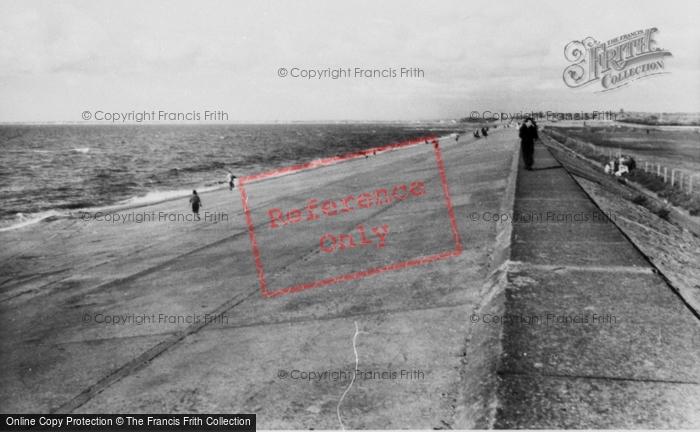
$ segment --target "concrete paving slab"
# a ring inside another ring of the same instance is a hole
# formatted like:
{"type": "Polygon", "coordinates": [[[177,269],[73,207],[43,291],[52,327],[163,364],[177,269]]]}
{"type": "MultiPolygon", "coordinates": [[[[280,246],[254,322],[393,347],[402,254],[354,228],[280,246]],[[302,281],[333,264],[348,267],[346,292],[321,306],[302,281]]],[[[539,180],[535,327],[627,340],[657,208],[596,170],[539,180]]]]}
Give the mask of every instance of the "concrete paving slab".
{"type": "Polygon", "coordinates": [[[412,267],[394,272],[388,272],[369,278],[361,278],[341,284],[334,284],[279,297],[272,301],[264,299],[260,296],[254,296],[247,300],[244,308],[238,308],[235,314],[230,314],[228,324],[222,324],[221,327],[230,327],[273,324],[283,322],[288,322],[311,316],[315,319],[326,319],[355,316],[365,314],[389,313],[398,311],[461,305],[466,309],[477,304],[481,285],[478,281],[483,277],[485,264],[482,258],[472,253],[465,256],[457,257],[454,264],[462,264],[460,273],[447,271],[452,265],[446,261],[439,261],[421,266],[412,267]]]}
{"type": "Polygon", "coordinates": [[[502,377],[504,384],[499,391],[501,403],[495,427],[499,429],[697,429],[700,419],[696,404],[700,397],[700,387],[694,385],[622,380],[608,380],[568,377],[554,377],[538,375],[511,375],[502,377]]]}
{"type": "MultiPolygon", "coordinates": [[[[565,213],[574,214],[592,212],[590,201],[587,197],[578,197],[578,199],[570,199],[560,199],[552,200],[552,204],[556,203],[557,208],[548,208],[546,200],[540,199],[519,199],[514,208],[514,213],[530,213],[534,214],[545,213],[548,211],[559,213],[565,213]]],[[[592,214],[588,217],[592,218],[592,214]]]]}
{"type": "Polygon", "coordinates": [[[602,378],[688,382],[700,385],[700,347],[690,344],[688,340],[700,340],[700,324],[679,298],[670,291],[663,280],[656,274],[629,273],[621,269],[617,272],[602,272],[586,270],[545,272],[525,268],[522,272],[508,274],[512,284],[506,293],[506,316],[530,318],[531,324],[515,323],[509,326],[505,335],[505,356],[500,370],[504,373],[527,373],[568,376],[586,376],[602,378]]]}
{"type": "MultiPolygon", "coordinates": [[[[305,429],[312,428],[335,429],[340,427],[337,410],[341,397],[352,381],[351,374],[357,364],[352,343],[356,328],[353,319],[342,318],[322,321],[313,320],[277,325],[238,328],[225,331],[206,331],[184,341],[177,350],[158,357],[150,367],[126,378],[79,409],[85,413],[106,410],[110,412],[257,412],[260,429],[305,429]],[[310,380],[301,378],[311,372],[319,373],[320,379],[310,380]],[[280,370],[289,375],[282,379],[280,370]]],[[[453,347],[459,346],[466,330],[460,309],[450,307],[421,311],[412,311],[356,317],[361,333],[357,336],[358,370],[364,372],[347,393],[340,410],[345,428],[431,428],[451,420],[451,395],[459,378],[459,354],[453,347]]]]}
{"type": "MultiPolygon", "coordinates": [[[[529,223],[516,222],[516,224],[529,225],[527,229],[519,230],[516,242],[560,242],[570,239],[578,243],[583,242],[618,243],[627,241],[612,222],[547,222],[548,216],[546,212],[542,215],[546,222],[533,221],[529,223]]],[[[550,219],[557,218],[559,214],[552,213],[550,219]]]]}
{"type": "MultiPolygon", "coordinates": [[[[546,243],[538,241],[530,242],[519,242],[518,237],[512,247],[512,256],[514,260],[540,265],[583,266],[629,266],[648,267],[648,262],[635,250],[630,248],[628,244],[604,243],[583,240],[562,242],[558,239],[546,243]]],[[[528,224],[518,224],[524,226],[528,224]]]]}
{"type": "Polygon", "coordinates": [[[124,338],[93,340],[80,343],[66,343],[46,344],[38,342],[24,342],[21,348],[8,342],[6,335],[1,346],[3,366],[3,372],[0,376],[0,399],[3,413],[32,413],[39,414],[52,412],[103,378],[112,374],[124,364],[165,339],[164,334],[137,338],[124,338]]]}
{"type": "MultiPolygon", "coordinates": [[[[544,198],[549,198],[556,194],[567,195],[579,192],[580,188],[579,185],[566,183],[567,184],[560,185],[553,183],[540,183],[539,185],[535,184],[531,187],[520,189],[517,191],[519,197],[535,199],[544,198]]],[[[527,173],[532,173],[531,171],[527,173]]]]}

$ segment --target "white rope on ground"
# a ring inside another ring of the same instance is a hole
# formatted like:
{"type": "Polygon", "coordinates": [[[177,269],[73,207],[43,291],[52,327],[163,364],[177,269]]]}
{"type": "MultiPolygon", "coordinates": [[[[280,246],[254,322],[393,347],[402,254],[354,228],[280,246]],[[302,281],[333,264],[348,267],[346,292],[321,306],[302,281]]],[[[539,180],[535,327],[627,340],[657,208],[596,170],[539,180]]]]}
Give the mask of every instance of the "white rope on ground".
{"type": "Polygon", "coordinates": [[[356,360],[356,365],[351,382],[349,386],[345,391],[342,396],[338,404],[337,409],[337,413],[340,424],[343,431],[345,430],[342,421],[340,414],[340,406],[344,398],[354,383],[355,379],[355,376],[359,366],[359,359],[356,347],[356,339],[359,333],[365,333],[360,331],[357,322],[355,321],[356,332],[353,338],[353,349],[355,354],[356,360]]]}

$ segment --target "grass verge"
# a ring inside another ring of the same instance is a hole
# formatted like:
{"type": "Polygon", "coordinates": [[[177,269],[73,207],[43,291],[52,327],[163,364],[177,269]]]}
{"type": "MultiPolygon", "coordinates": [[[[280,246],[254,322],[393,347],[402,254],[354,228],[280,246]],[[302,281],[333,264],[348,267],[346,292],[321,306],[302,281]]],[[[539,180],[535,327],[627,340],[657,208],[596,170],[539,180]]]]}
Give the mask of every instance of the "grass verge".
{"type": "MultiPolygon", "coordinates": [[[[625,178],[638,184],[655,193],[660,197],[665,199],[674,206],[682,208],[688,211],[693,216],[700,216],[700,197],[693,195],[681,190],[676,184],[672,186],[669,182],[664,182],[663,177],[658,176],[652,172],[646,172],[639,168],[624,176],[625,178]]],[[[587,158],[604,164],[608,162],[609,157],[598,149],[595,145],[575,138],[570,137],[558,131],[547,129],[545,133],[559,143],[587,158]]],[[[647,207],[661,217],[666,218],[668,214],[668,209],[654,209],[647,207]],[[666,213],[663,217],[661,213],[666,213]]]]}

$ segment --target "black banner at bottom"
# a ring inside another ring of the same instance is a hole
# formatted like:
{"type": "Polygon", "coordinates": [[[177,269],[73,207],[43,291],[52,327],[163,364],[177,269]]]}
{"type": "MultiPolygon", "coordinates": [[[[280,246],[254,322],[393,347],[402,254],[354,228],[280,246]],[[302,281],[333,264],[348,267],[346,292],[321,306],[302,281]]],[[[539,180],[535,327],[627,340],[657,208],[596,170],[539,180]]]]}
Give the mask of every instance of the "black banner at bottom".
{"type": "Polygon", "coordinates": [[[47,430],[61,430],[65,431],[74,430],[217,430],[256,431],[256,414],[250,414],[88,414],[0,414],[0,431],[47,430]]]}

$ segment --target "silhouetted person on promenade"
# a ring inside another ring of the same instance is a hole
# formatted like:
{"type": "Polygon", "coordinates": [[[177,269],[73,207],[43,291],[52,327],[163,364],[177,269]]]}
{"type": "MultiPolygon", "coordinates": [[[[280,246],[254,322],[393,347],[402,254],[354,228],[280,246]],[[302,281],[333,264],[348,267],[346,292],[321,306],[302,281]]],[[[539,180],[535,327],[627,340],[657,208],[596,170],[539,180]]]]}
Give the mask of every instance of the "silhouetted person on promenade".
{"type": "Polygon", "coordinates": [[[199,208],[203,206],[199,197],[197,194],[196,190],[193,190],[193,194],[189,201],[190,205],[191,203],[193,213],[196,215],[197,220],[201,220],[199,214],[199,208]]]}
{"type": "Polygon", "coordinates": [[[230,189],[231,190],[235,189],[235,180],[236,176],[232,174],[233,173],[229,170],[227,175],[226,177],[226,181],[229,185],[230,189]]]}
{"type": "Polygon", "coordinates": [[[526,170],[532,170],[532,166],[534,163],[534,141],[539,139],[536,122],[530,117],[528,117],[519,129],[519,136],[521,140],[521,150],[522,152],[526,170]]]}

